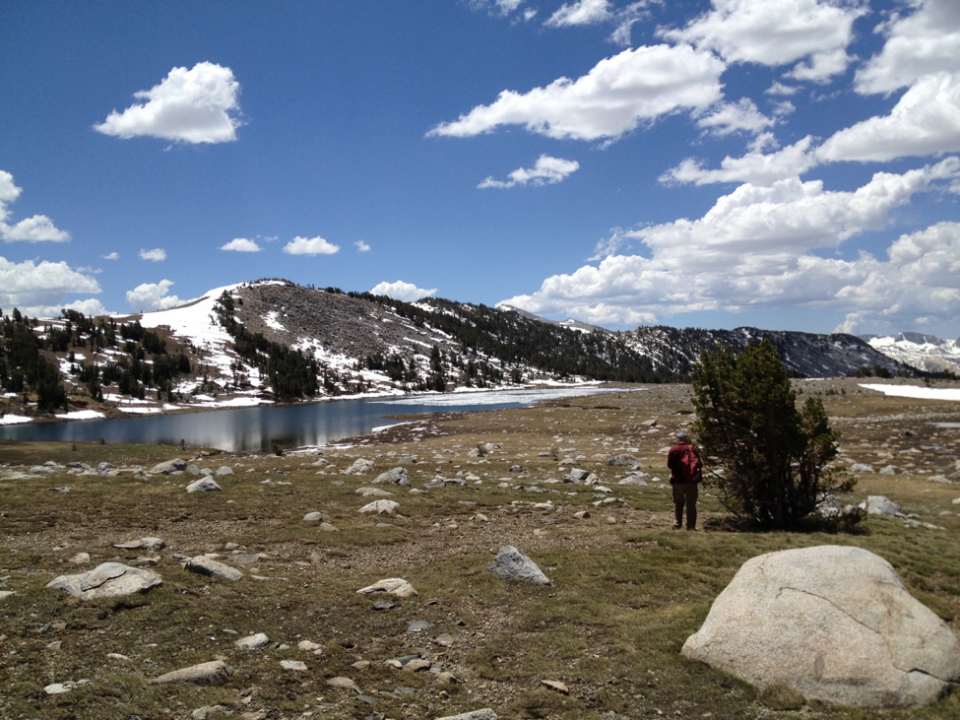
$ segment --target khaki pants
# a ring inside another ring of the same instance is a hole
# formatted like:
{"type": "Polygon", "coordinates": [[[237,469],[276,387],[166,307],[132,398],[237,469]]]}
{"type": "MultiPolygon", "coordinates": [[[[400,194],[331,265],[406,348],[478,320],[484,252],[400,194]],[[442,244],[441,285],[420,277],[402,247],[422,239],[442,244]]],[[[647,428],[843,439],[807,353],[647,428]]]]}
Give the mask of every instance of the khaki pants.
{"type": "Polygon", "coordinates": [[[672,483],[673,499],[675,508],[676,526],[679,527],[683,525],[683,515],[684,505],[686,505],[687,511],[687,524],[686,526],[688,530],[695,529],[696,525],[697,514],[696,505],[698,497],[698,483],[672,483]]]}

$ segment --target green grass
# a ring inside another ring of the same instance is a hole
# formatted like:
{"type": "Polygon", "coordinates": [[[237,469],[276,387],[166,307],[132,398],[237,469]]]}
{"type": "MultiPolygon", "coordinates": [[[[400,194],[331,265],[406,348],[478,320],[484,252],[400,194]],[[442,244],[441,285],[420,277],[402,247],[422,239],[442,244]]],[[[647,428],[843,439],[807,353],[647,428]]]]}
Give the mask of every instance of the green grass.
{"type": "MultiPolygon", "coordinates": [[[[689,419],[686,387],[666,386],[647,392],[578,400],[575,405],[473,414],[444,421],[444,436],[417,443],[326,451],[335,468],[318,475],[313,457],[221,454],[203,460],[202,466],[232,465],[236,475],[218,479],[224,492],[190,495],[182,489],[191,477],[85,477],[64,474],[0,481],[0,587],[17,592],[0,603],[0,718],[188,718],[195,708],[221,704],[237,717],[310,718],[431,718],[491,706],[502,718],[612,719],[653,717],[858,719],[877,717],[875,712],[808,704],[783,687],[759,693],[747,684],[680,655],[679,650],[744,561],[761,553],[824,544],[857,544],[889,560],[914,595],[957,629],[960,625],[960,519],[952,502],[960,488],[928,482],[923,472],[951,466],[957,451],[956,433],[933,435],[922,418],[960,415],[952,406],[865,400],[859,415],[856,396],[826,396],[827,407],[844,432],[843,444],[852,459],[883,465],[882,453],[921,444],[943,446],[897,477],[862,476],[850,501],[881,493],[946,530],[907,527],[895,520],[870,518],[860,534],[732,532],[708,488],[699,505],[708,533],[673,532],[669,493],[662,487],[618,487],[621,470],[607,467],[601,458],[635,446],[647,473],[660,474],[670,436],[689,419]],[[51,579],[111,560],[133,563],[146,552],[114,549],[112,544],[151,534],[167,541],[157,568],[165,584],[144,595],[83,603],[44,587],[51,579]],[[390,486],[402,517],[371,517],[356,513],[369,499],[355,493],[374,478],[339,475],[358,456],[376,457],[378,472],[394,466],[389,451],[415,453],[421,462],[408,466],[416,488],[435,475],[475,472],[483,483],[414,493],[390,486]],[[580,466],[595,471],[622,501],[596,507],[592,488],[541,482],[562,475],[554,460],[537,453],[572,446],[583,453],[580,466]],[[485,570],[504,544],[514,544],[533,558],[555,584],[548,587],[503,582],[485,570]],[[237,671],[224,687],[148,684],[150,677],[219,657],[237,671]],[[185,557],[213,551],[248,575],[239,583],[199,576],[181,569],[185,557]],[[404,577],[420,592],[413,599],[371,598],[355,591],[386,577],[404,577]],[[387,659],[421,653],[458,679],[450,685],[431,672],[412,673],[391,668],[387,659]],[[270,646],[243,652],[233,642],[253,632],[267,633],[270,646]],[[304,513],[318,509],[340,532],[325,532],[302,523],[304,513]],[[482,463],[466,454],[479,442],[504,443],[482,463]],[[64,695],[46,696],[45,684],[90,679],[64,695]],[[325,684],[335,675],[353,678],[364,697],[325,684]],[[231,559],[228,542],[259,558],[252,566],[231,559]],[[282,659],[303,660],[306,673],[281,670],[282,659]],[[300,639],[322,644],[320,656],[296,648],[300,639]],[[77,567],[68,561],[78,551],[91,553],[91,564],[77,567]],[[535,511],[530,504],[550,498],[557,511],[535,511]],[[541,680],[562,680],[569,695],[545,687],[541,680]],[[390,599],[395,609],[373,611],[374,599],[390,599]],[[426,631],[408,632],[412,619],[431,623],[426,631]],[[660,433],[648,433],[642,421],[657,417],[660,433]],[[519,490],[539,481],[551,494],[519,490]],[[900,431],[908,420],[917,433],[905,439],[900,431]],[[525,466],[522,477],[507,472],[514,463],[525,466]],[[585,521],[572,518],[580,508],[591,512],[585,521]],[[454,638],[449,646],[434,641],[444,633],[454,638]]],[[[46,461],[151,465],[182,453],[176,447],[0,443],[0,461],[21,468],[46,461]]],[[[890,720],[955,718],[960,712],[956,694],[924,709],[883,712],[890,720]]]]}

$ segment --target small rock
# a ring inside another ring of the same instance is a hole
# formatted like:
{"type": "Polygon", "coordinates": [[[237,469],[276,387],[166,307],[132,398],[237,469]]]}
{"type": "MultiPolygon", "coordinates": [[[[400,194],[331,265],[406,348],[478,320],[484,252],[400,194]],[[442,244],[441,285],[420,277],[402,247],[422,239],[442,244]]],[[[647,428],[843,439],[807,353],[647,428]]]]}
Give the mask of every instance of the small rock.
{"type": "Polygon", "coordinates": [[[324,520],[322,514],[316,511],[314,511],[306,514],[303,518],[303,522],[307,524],[322,524],[324,520]]]}
{"type": "Polygon", "coordinates": [[[199,664],[170,672],[150,680],[150,684],[186,683],[187,682],[202,685],[221,685],[227,682],[235,671],[223,662],[218,660],[199,664]]]}
{"type": "Polygon", "coordinates": [[[573,517],[576,519],[587,519],[591,517],[589,511],[583,510],[574,513],[573,517]]]}
{"type": "Polygon", "coordinates": [[[498,715],[490,708],[484,708],[479,710],[471,711],[455,715],[438,718],[435,720],[499,720],[498,715]]]}
{"type": "Polygon", "coordinates": [[[416,672],[429,669],[432,664],[430,661],[420,658],[409,661],[409,662],[403,665],[403,670],[411,672],[416,672]]]}
{"type": "Polygon", "coordinates": [[[350,467],[343,471],[344,474],[353,475],[370,473],[373,469],[375,464],[374,461],[364,458],[358,458],[350,467]]]}
{"type": "Polygon", "coordinates": [[[610,457],[607,464],[610,466],[620,466],[633,468],[639,465],[639,461],[635,456],[623,453],[625,454],[618,454],[610,457]]]}
{"type": "Polygon", "coordinates": [[[280,663],[281,667],[285,670],[292,671],[307,671],[307,665],[301,661],[291,660],[281,660],[280,663]]]}
{"type": "Polygon", "coordinates": [[[230,476],[235,474],[232,468],[228,466],[222,466],[217,469],[215,474],[218,476],[230,476]]]}
{"type": "Polygon", "coordinates": [[[268,636],[263,633],[256,633],[240,639],[235,642],[235,647],[242,649],[253,649],[261,647],[265,645],[269,642],[268,636]]]}
{"type": "Polygon", "coordinates": [[[396,484],[402,486],[409,487],[411,484],[408,471],[405,467],[400,466],[392,469],[379,475],[373,482],[376,484],[383,483],[396,484]]]}
{"type": "Polygon", "coordinates": [[[191,720],[206,720],[216,714],[227,712],[227,708],[222,705],[217,705],[213,706],[206,706],[195,709],[191,714],[191,720]]]}
{"type": "Polygon", "coordinates": [[[381,488],[362,487],[356,490],[356,493],[364,497],[387,497],[392,495],[393,493],[381,488]]]}
{"type": "Polygon", "coordinates": [[[850,468],[850,472],[855,473],[874,473],[875,471],[872,465],[867,464],[855,463],[850,468]]]}
{"type": "Polygon", "coordinates": [[[298,649],[305,651],[316,653],[323,650],[320,644],[307,640],[301,640],[297,645],[298,649]]]}
{"type": "Polygon", "coordinates": [[[106,597],[115,597],[148,591],[153,587],[162,585],[162,579],[156,572],[132,567],[116,562],[107,562],[86,573],[60,576],[48,583],[46,587],[63,590],[75,597],[86,599],[106,597]]]}
{"type": "Polygon", "coordinates": [[[544,679],[546,680],[541,680],[541,684],[564,695],[569,695],[569,689],[563,682],[554,680],[548,680],[544,679]]]}
{"type": "MultiPolygon", "coordinates": [[[[187,462],[179,457],[171,460],[159,463],[148,471],[152,474],[167,474],[178,471],[184,471],[187,466],[187,462]]],[[[104,463],[101,463],[98,469],[100,472],[113,467],[103,468],[104,463]]]]}
{"type": "Polygon", "coordinates": [[[207,492],[216,491],[221,491],[222,489],[217,482],[210,477],[206,476],[187,485],[186,490],[189,493],[207,492]]]}
{"type": "Polygon", "coordinates": [[[73,564],[82,565],[90,563],[91,559],[89,553],[83,552],[78,552],[70,558],[69,562],[73,564]]]}
{"type": "Polygon", "coordinates": [[[394,595],[400,597],[407,597],[419,595],[418,593],[408,581],[400,578],[390,578],[381,580],[374,584],[356,591],[359,594],[367,594],[381,592],[394,595]]]}
{"type": "Polygon", "coordinates": [[[236,581],[243,579],[244,575],[241,571],[226,564],[205,556],[196,556],[185,563],[184,568],[188,571],[203,575],[223,577],[223,578],[236,581]]]}
{"type": "Polygon", "coordinates": [[[326,680],[326,685],[337,688],[350,690],[359,693],[359,688],[354,681],[345,677],[339,676],[326,680]]]}
{"type": "Polygon", "coordinates": [[[393,515],[400,504],[392,500],[380,499],[366,505],[357,511],[363,514],[374,514],[383,515],[381,514],[393,515]]]}
{"type": "Polygon", "coordinates": [[[546,585],[552,585],[552,583],[532,560],[514,546],[503,546],[488,570],[505,580],[524,580],[546,585]]]}

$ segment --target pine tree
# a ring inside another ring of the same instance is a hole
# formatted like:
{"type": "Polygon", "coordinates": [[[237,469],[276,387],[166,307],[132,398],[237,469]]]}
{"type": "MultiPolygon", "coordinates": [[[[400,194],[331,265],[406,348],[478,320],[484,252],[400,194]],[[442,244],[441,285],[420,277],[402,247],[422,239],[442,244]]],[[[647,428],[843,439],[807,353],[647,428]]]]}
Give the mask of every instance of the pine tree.
{"type": "Polygon", "coordinates": [[[775,348],[765,340],[759,345],[750,343],[736,359],[730,347],[722,347],[713,352],[704,351],[694,371],[694,405],[698,418],[694,427],[703,448],[706,467],[719,466],[721,472],[714,472],[721,502],[742,520],[752,521],[766,528],[790,528],[814,510],[823,493],[840,489],[827,465],[836,456],[839,433],[831,429],[821,401],[810,397],[800,411],[785,367],[775,348]]]}

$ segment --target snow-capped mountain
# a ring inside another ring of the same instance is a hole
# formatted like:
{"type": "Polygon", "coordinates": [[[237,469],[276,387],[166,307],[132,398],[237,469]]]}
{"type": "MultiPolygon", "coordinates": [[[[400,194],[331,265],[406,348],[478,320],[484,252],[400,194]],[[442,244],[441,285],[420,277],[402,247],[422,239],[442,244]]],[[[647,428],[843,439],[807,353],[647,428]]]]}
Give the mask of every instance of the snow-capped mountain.
{"type": "Polygon", "coordinates": [[[944,340],[935,336],[911,332],[905,332],[890,336],[861,336],[873,348],[888,357],[925,372],[948,372],[960,374],[960,340],[944,340]]]}

